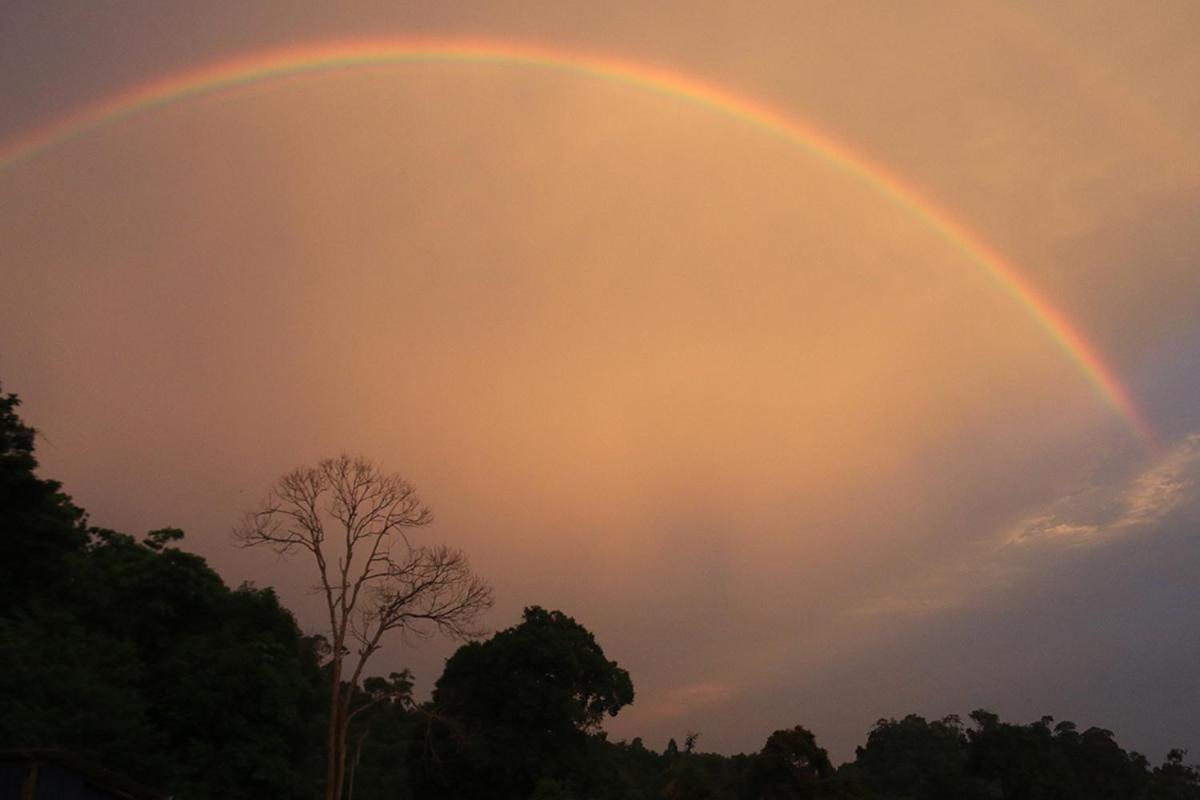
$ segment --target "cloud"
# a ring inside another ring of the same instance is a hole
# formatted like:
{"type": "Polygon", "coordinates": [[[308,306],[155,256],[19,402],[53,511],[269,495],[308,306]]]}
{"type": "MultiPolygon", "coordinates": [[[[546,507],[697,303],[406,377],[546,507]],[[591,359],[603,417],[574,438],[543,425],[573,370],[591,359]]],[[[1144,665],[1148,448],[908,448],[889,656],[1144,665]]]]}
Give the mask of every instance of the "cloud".
{"type": "Polygon", "coordinates": [[[1075,493],[1056,502],[1052,508],[1024,519],[1006,537],[1006,544],[1027,545],[1056,540],[1099,540],[1104,537],[1148,528],[1160,522],[1185,502],[1194,497],[1200,480],[1200,434],[1194,433],[1187,436],[1135,476],[1115,486],[1093,487],[1088,491],[1075,493]]]}
{"type": "Polygon", "coordinates": [[[975,605],[996,592],[1008,590],[1036,579],[1046,565],[1068,556],[1069,550],[1083,546],[1096,546],[1130,535],[1152,535],[1155,530],[1188,513],[1187,509],[1200,498],[1200,431],[1189,434],[1134,473],[1109,474],[1113,465],[1102,465],[1082,488],[1076,488],[1022,516],[1017,524],[1003,527],[998,536],[987,538],[974,549],[949,556],[911,580],[869,597],[847,609],[842,616],[853,619],[912,618],[975,605]]]}
{"type": "Polygon", "coordinates": [[[1026,521],[1019,532],[1009,539],[1013,542],[1020,542],[1047,537],[1069,537],[1088,536],[1097,532],[1098,527],[1094,525],[1064,522],[1053,515],[1039,517],[1026,521]]]}
{"type": "Polygon", "coordinates": [[[1153,523],[1159,520],[1179,505],[1200,480],[1200,434],[1191,434],[1159,464],[1139,477],[1125,496],[1125,514],[1116,522],[1116,527],[1124,528],[1153,523]]]}
{"type": "MultiPolygon", "coordinates": [[[[727,4],[662,5],[558,6],[552,14],[461,13],[447,7],[371,12],[357,21],[291,13],[276,2],[211,16],[161,9],[134,24],[97,14],[17,15],[0,35],[13,70],[0,70],[0,94],[14,98],[13,135],[127,86],[238,50],[371,31],[539,42],[687,71],[806,121],[908,184],[991,245],[1091,341],[1174,448],[1157,456],[1123,447],[1124,429],[1019,304],[915,215],[796,146],[678,99],[554,71],[444,63],[342,73],[174,104],[81,138],[0,180],[0,244],[17,289],[0,298],[0,375],[55,441],[42,464],[106,525],[135,532],[174,523],[229,581],[273,583],[306,626],[320,625],[300,566],[230,549],[226,531],[251,495],[284,470],[331,452],[362,451],[404,470],[439,514],[438,530],[497,583],[497,630],[533,602],[577,615],[635,679],[639,702],[612,723],[626,736],[678,736],[684,724],[705,730],[706,748],[758,747],[769,729],[819,719],[847,754],[879,713],[903,713],[927,673],[930,695],[1000,684],[1002,648],[1072,652],[1091,627],[1130,618],[1118,603],[1064,616],[1073,599],[1134,598],[1139,630],[1193,631],[1186,601],[1144,599],[1175,585],[1191,601],[1197,443],[1174,435],[1200,429],[1197,239],[1200,194],[1189,170],[1200,116],[1191,85],[1200,51],[1179,45],[1198,13],[1191,6],[1098,14],[1074,0],[1050,9],[957,13],[948,1],[892,14],[800,13],[788,2],[748,15],[727,4]],[[1039,598],[1040,638],[1000,615],[1039,598]],[[167,49],[159,32],[191,32],[167,49]],[[88,48],[47,48],[54,41],[88,41],[88,48]],[[1159,145],[1179,132],[1183,155],[1159,145]],[[888,680],[907,655],[910,672],[888,680]]],[[[427,688],[456,642],[383,653],[381,670],[411,667],[427,688]]],[[[1146,705],[1155,724],[1178,704],[1146,705]]]]}

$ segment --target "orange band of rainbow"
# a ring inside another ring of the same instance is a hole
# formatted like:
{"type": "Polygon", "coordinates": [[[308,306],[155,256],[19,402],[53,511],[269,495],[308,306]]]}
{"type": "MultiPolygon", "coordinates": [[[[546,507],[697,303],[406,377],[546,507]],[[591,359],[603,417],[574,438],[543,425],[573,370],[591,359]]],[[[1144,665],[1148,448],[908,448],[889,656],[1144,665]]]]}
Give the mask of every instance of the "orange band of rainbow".
{"type": "Polygon", "coordinates": [[[1156,440],[1152,429],[1099,353],[1049,300],[1040,294],[1019,272],[970,230],[888,172],[818,130],[759,101],[746,98],[690,76],[637,63],[546,48],[480,40],[418,40],[392,39],[340,41],[308,44],[257,52],[171,75],[137,86],[0,147],[0,171],[100,127],[186,98],[283,77],[362,67],[421,62],[471,62],[541,67],[627,84],[696,104],[737,119],[803,148],[871,187],[909,211],[988,273],[1035,319],[1106,400],[1148,443],[1156,440]]]}

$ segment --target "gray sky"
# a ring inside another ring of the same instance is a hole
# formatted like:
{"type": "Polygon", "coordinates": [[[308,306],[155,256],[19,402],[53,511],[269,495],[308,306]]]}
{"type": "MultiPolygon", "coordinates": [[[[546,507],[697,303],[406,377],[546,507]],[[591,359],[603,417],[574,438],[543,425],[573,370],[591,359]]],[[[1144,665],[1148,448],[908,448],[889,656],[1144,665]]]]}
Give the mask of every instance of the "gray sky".
{"type": "MultiPolygon", "coordinates": [[[[942,235],[928,217],[799,145],[688,100],[560,69],[457,61],[383,66],[274,80],[182,100],[101,126],[0,170],[0,377],[43,433],[42,463],[103,525],[134,532],[175,524],[229,581],[271,584],[315,631],[307,565],[234,549],[228,531],[281,472],[339,451],[361,452],[408,476],[438,514],[433,535],[462,547],[497,590],[491,626],[510,626],[527,603],[561,609],[579,619],[632,675],[639,697],[608,729],[658,747],[695,729],[713,751],[757,750],[773,729],[804,723],[841,760],[879,717],[992,710],[1021,722],[1047,714],[1106,727],[1157,762],[1171,745],[1200,750],[1198,479],[1200,112],[1196,5],[992,2],[681,4],[510,3],[208,4],[12,2],[0,14],[0,163],[37,130],[148,81],[281,46],[394,37],[521,44],[651,66],[777,109],[893,175],[1002,256],[1097,352],[1157,435],[1146,442],[1012,293],[942,235]]],[[[379,658],[378,671],[410,665],[427,692],[453,643],[394,644],[379,658]]]]}

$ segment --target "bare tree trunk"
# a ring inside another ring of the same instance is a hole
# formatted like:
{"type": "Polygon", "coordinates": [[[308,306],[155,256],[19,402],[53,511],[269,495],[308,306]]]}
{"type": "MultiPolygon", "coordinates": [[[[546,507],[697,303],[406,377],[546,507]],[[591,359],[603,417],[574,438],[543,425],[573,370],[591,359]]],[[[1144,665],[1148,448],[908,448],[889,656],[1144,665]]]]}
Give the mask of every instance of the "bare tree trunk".
{"type": "Polygon", "coordinates": [[[361,759],[361,755],[366,736],[365,730],[356,743],[354,759],[351,763],[349,777],[349,784],[346,796],[346,800],[353,800],[354,794],[356,771],[361,759]]]}
{"type": "Polygon", "coordinates": [[[340,756],[338,749],[339,731],[341,724],[341,659],[335,656],[332,666],[332,671],[329,713],[329,721],[326,740],[326,760],[325,800],[340,800],[341,790],[339,779],[338,781],[340,756]]]}
{"type": "Polygon", "coordinates": [[[337,747],[337,773],[336,777],[337,793],[335,800],[342,800],[345,788],[345,768],[347,752],[347,737],[349,726],[349,705],[352,698],[353,686],[348,686],[347,694],[340,709],[339,729],[337,747]]]}

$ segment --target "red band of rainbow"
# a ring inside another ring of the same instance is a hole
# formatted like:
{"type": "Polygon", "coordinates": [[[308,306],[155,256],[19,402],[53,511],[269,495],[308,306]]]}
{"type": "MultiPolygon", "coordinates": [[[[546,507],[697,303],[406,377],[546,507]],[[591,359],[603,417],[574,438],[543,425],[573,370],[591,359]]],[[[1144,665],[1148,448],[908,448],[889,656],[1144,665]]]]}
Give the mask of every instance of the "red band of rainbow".
{"type": "Polygon", "coordinates": [[[422,40],[390,39],[313,43],[256,52],[159,78],[123,92],[0,147],[0,171],[97,128],[190,97],[279,78],[369,66],[423,62],[471,62],[550,68],[585,76],[623,83],[683,100],[738,119],[811,152],[910,211],[972,261],[989,273],[1038,323],[1104,398],[1149,444],[1156,438],[1152,428],[1100,354],[1054,305],[982,239],[879,165],[852,151],[810,125],[764,104],[685,74],[633,62],[542,47],[481,40],[422,40]]]}

